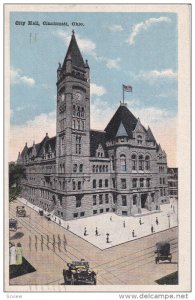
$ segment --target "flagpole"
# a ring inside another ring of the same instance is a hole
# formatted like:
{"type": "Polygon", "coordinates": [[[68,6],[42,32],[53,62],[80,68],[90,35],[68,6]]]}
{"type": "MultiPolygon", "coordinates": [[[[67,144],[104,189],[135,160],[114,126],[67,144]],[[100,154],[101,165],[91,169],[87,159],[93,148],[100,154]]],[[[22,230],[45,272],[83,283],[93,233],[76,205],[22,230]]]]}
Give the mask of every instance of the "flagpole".
{"type": "Polygon", "coordinates": [[[123,105],[124,103],[124,86],[122,84],[123,94],[123,105]]]}

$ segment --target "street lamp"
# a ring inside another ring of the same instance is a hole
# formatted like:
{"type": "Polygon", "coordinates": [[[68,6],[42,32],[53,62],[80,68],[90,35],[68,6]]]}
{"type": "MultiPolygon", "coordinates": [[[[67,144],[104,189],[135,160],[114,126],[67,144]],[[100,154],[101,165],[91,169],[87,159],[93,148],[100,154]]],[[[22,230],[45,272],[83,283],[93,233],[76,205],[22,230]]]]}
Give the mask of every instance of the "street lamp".
{"type": "Polygon", "coordinates": [[[167,213],[169,227],[170,229],[170,215],[168,214],[167,213]]]}

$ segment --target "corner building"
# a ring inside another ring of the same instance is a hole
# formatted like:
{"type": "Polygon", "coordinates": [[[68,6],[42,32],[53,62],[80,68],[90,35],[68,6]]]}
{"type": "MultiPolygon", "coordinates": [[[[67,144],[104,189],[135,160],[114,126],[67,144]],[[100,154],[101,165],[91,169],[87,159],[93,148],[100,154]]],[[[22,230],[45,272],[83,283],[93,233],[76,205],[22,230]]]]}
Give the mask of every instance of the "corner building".
{"type": "Polygon", "coordinates": [[[90,70],[87,62],[83,60],[73,32],[69,46],[63,64],[59,64],[57,71],[57,117],[56,136],[51,138],[47,134],[41,142],[30,147],[26,145],[18,157],[17,163],[23,164],[26,169],[26,178],[23,182],[22,196],[30,202],[58,216],[63,219],[68,220],[96,215],[102,213],[113,212],[118,215],[129,216],[138,214],[142,215],[160,209],[160,204],[168,202],[167,185],[167,165],[166,154],[157,143],[150,128],[145,128],[141,123],[128,109],[125,103],[121,104],[108,124],[104,131],[90,130],[90,70]]]}

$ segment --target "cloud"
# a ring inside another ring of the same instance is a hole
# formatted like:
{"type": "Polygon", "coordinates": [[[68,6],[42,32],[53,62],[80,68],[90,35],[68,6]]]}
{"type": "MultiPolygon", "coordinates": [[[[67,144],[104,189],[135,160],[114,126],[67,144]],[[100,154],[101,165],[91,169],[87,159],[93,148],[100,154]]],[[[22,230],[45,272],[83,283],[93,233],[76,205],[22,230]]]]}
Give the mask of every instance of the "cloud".
{"type": "MultiPolygon", "coordinates": [[[[81,51],[85,52],[83,53],[92,54],[90,55],[96,56],[95,50],[96,48],[96,44],[91,40],[87,38],[84,38],[77,34],[76,37],[77,42],[81,51]]],[[[68,46],[70,42],[71,38],[71,36],[68,32],[61,30],[59,30],[53,33],[60,38],[65,42],[66,46],[68,46]]]]}
{"type": "Polygon", "coordinates": [[[25,144],[27,141],[28,147],[32,146],[33,142],[37,143],[41,142],[44,137],[45,137],[46,133],[47,132],[50,137],[56,135],[56,112],[54,111],[47,114],[41,114],[37,116],[33,119],[29,121],[22,125],[17,125],[11,126],[10,131],[10,136],[9,141],[10,139],[9,152],[9,160],[14,162],[17,158],[18,154],[18,152],[23,150],[25,144]]]}
{"type": "Polygon", "coordinates": [[[131,72],[128,74],[135,80],[141,80],[148,81],[152,84],[155,81],[160,79],[167,80],[177,80],[178,75],[177,71],[175,71],[171,69],[166,69],[162,70],[158,70],[142,71],[138,72],[140,73],[135,74],[131,72]]]}
{"type": "Polygon", "coordinates": [[[106,93],[106,89],[102,86],[99,86],[94,83],[91,83],[90,86],[90,94],[93,95],[101,96],[105,94],[106,93]]]}
{"type": "Polygon", "coordinates": [[[127,43],[128,41],[129,45],[133,45],[138,34],[139,34],[143,31],[146,31],[152,26],[159,23],[166,22],[166,23],[171,22],[171,19],[167,17],[163,16],[162,16],[158,18],[151,18],[143,22],[138,23],[133,25],[132,27],[132,31],[127,40],[127,43]]]}
{"type": "Polygon", "coordinates": [[[107,68],[112,69],[120,69],[120,63],[121,59],[119,58],[115,58],[117,59],[105,59],[107,68]]]}
{"type": "Polygon", "coordinates": [[[123,25],[112,24],[114,25],[108,26],[108,29],[113,32],[120,32],[124,30],[122,26],[123,25]]]}
{"type": "Polygon", "coordinates": [[[32,78],[24,75],[22,75],[22,70],[13,68],[14,67],[11,67],[10,74],[11,85],[12,84],[24,84],[30,86],[34,86],[35,82],[36,81],[32,78]]]}

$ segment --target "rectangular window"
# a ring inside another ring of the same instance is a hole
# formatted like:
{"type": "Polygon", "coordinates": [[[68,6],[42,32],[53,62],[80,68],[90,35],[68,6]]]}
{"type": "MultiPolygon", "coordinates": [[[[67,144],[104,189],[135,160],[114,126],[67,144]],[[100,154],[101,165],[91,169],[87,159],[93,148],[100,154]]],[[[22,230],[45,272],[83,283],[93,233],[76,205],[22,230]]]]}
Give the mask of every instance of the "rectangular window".
{"type": "Polygon", "coordinates": [[[80,215],[82,218],[85,214],[85,212],[81,212],[80,215]]]}
{"type": "Polygon", "coordinates": [[[93,214],[97,214],[97,210],[93,210],[93,214]]]}
{"type": "Polygon", "coordinates": [[[93,188],[96,188],[96,180],[94,178],[93,183],[93,188]]]}
{"type": "Polygon", "coordinates": [[[154,202],[154,200],[155,196],[154,198],[155,194],[153,192],[151,195],[151,201],[154,202]]]}
{"type": "Polygon", "coordinates": [[[83,164],[80,164],[79,168],[79,172],[82,173],[83,171],[83,164]]]}
{"type": "Polygon", "coordinates": [[[137,180],[138,179],[134,178],[132,180],[132,186],[133,188],[137,188],[137,180]]]}
{"type": "Polygon", "coordinates": [[[99,203],[100,205],[103,204],[103,195],[101,193],[99,196],[99,203]]]}
{"type": "Polygon", "coordinates": [[[76,139],[76,154],[81,154],[81,136],[78,136],[77,134],[76,139]]]}
{"type": "Polygon", "coordinates": [[[110,209],[108,208],[106,208],[106,212],[109,212],[110,209]]]}
{"type": "Polygon", "coordinates": [[[99,187],[102,187],[102,179],[100,179],[99,182],[99,187]]]}
{"type": "Polygon", "coordinates": [[[105,187],[108,187],[108,179],[105,179],[105,187]]]}
{"type": "Polygon", "coordinates": [[[63,217],[63,212],[61,212],[61,217],[63,217]]]}
{"type": "Polygon", "coordinates": [[[121,179],[121,187],[122,189],[126,189],[126,179],[121,179]]]}
{"type": "Polygon", "coordinates": [[[78,216],[78,213],[74,213],[73,216],[75,218],[79,217],[78,216]]]}
{"type": "Polygon", "coordinates": [[[152,179],[148,178],[146,180],[146,186],[149,187],[151,186],[151,180],[152,179]]]}
{"type": "Polygon", "coordinates": [[[140,178],[140,187],[144,187],[144,178],[140,178]]]}
{"type": "Polygon", "coordinates": [[[165,184],[165,178],[163,178],[163,184],[165,184]]]}
{"type": "Polygon", "coordinates": [[[97,203],[96,195],[93,195],[93,205],[96,205],[97,203]]]}
{"type": "Polygon", "coordinates": [[[78,190],[81,190],[81,181],[78,181],[78,190]]]}
{"type": "Polygon", "coordinates": [[[109,194],[105,194],[105,203],[109,203],[109,194]]]}
{"type": "Polygon", "coordinates": [[[74,180],[72,184],[73,184],[73,190],[77,189],[76,188],[76,182],[74,180]]]}
{"type": "Polygon", "coordinates": [[[115,181],[115,178],[112,178],[113,189],[114,188],[116,187],[115,181]]]}
{"type": "Polygon", "coordinates": [[[125,216],[127,216],[127,211],[122,211],[122,215],[125,216]]]}
{"type": "Polygon", "coordinates": [[[103,213],[104,210],[102,209],[100,209],[100,213],[103,213]]]}
{"type": "Polygon", "coordinates": [[[77,171],[77,164],[74,164],[73,167],[73,172],[76,173],[77,171]]]}
{"type": "Polygon", "coordinates": [[[122,195],[122,206],[127,206],[127,202],[126,195],[122,195]]]}

